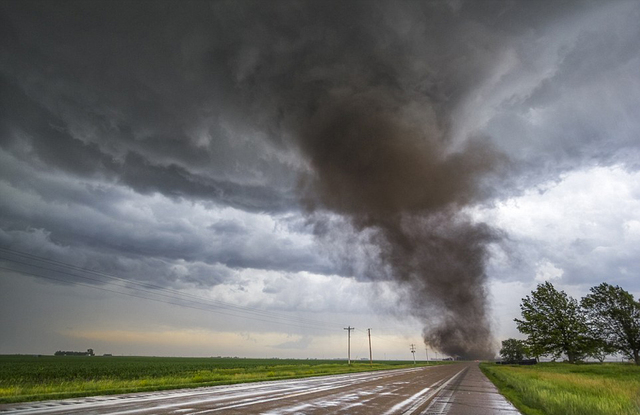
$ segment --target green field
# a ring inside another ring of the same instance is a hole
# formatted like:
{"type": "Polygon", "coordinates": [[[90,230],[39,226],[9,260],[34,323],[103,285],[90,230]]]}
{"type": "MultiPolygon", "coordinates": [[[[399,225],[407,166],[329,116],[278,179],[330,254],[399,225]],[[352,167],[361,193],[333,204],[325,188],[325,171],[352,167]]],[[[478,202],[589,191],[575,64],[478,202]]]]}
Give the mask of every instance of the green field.
{"type": "Polygon", "coordinates": [[[506,397],[525,415],[598,415],[602,414],[613,415],[640,414],[640,366],[618,363],[590,364],[542,363],[532,366],[497,365],[492,363],[482,363],[480,367],[506,397]]]}
{"type": "Polygon", "coordinates": [[[213,358],[131,357],[47,356],[6,356],[0,356],[0,403],[16,402],[132,392],[194,387],[303,377],[375,370],[394,369],[414,366],[411,361],[374,361],[373,366],[363,362],[356,362],[349,366],[346,361],[319,360],[213,358]]]}

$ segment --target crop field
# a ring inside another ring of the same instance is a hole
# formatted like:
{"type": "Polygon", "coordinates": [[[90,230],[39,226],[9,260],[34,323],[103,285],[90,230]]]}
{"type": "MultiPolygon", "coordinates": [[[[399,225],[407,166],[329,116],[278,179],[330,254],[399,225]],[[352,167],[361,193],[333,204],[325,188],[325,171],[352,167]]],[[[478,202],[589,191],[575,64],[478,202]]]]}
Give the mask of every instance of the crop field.
{"type": "Polygon", "coordinates": [[[171,389],[271,380],[400,368],[414,366],[410,361],[375,361],[372,366],[367,362],[352,362],[350,367],[346,361],[321,360],[215,358],[135,357],[44,356],[0,356],[0,403],[16,402],[121,393],[171,389]]]}
{"type": "Polygon", "coordinates": [[[480,367],[506,397],[525,415],[601,415],[613,415],[640,414],[640,366],[620,363],[588,364],[546,363],[530,366],[497,365],[490,363],[482,363],[480,367]]]}

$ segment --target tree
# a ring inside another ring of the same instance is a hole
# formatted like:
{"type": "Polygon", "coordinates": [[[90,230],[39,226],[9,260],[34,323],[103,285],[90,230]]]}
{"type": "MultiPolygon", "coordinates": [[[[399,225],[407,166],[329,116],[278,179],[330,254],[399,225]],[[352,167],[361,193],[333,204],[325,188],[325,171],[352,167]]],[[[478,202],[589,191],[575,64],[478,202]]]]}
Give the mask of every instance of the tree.
{"type": "Polygon", "coordinates": [[[500,351],[501,356],[503,361],[508,362],[517,362],[523,359],[527,353],[527,349],[524,341],[511,338],[506,340],[502,341],[502,347],[500,351]]]}
{"type": "Polygon", "coordinates": [[[588,356],[596,359],[603,363],[606,357],[607,356],[617,351],[617,349],[613,347],[605,341],[599,337],[599,334],[590,326],[590,332],[589,339],[587,343],[586,354],[588,356]]]}
{"type": "Polygon", "coordinates": [[[586,318],[576,300],[570,297],[563,291],[559,291],[548,281],[543,284],[539,284],[531,294],[523,299],[520,306],[523,320],[515,319],[519,332],[528,335],[527,343],[531,348],[535,355],[550,355],[557,359],[564,354],[571,364],[584,357],[589,347],[589,333],[586,318]]]}
{"type": "Polygon", "coordinates": [[[599,340],[603,343],[633,359],[636,365],[640,365],[640,303],[634,299],[633,295],[618,286],[613,286],[605,283],[590,289],[591,293],[582,299],[581,304],[587,316],[589,324],[599,340]]]}
{"type": "Polygon", "coordinates": [[[529,356],[535,357],[536,361],[539,361],[540,356],[546,355],[545,349],[541,346],[541,342],[537,340],[534,335],[530,335],[525,342],[526,347],[529,356]]]}

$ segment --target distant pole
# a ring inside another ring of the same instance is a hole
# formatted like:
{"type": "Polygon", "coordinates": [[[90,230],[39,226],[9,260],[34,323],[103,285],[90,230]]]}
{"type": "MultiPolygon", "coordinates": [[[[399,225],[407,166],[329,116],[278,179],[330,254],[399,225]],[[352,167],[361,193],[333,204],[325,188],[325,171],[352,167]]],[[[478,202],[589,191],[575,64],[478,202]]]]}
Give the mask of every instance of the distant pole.
{"type": "Polygon", "coordinates": [[[415,344],[411,344],[411,345],[410,349],[412,354],[413,354],[414,365],[416,364],[415,355],[415,344]]]}
{"type": "Polygon", "coordinates": [[[343,329],[348,331],[348,363],[350,366],[350,332],[355,329],[349,326],[348,327],[343,329]]]}
{"type": "Polygon", "coordinates": [[[370,359],[370,365],[372,365],[372,355],[371,338],[371,330],[369,327],[368,332],[369,343],[370,359]]]}

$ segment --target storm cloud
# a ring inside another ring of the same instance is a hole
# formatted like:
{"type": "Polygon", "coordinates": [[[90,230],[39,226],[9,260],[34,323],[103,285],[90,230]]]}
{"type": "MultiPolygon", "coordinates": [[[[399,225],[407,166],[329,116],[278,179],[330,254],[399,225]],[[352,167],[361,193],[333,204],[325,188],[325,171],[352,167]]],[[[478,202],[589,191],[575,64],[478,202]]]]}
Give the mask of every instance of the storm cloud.
{"type": "MultiPolygon", "coordinates": [[[[627,281],[636,250],[614,244],[635,241],[586,232],[581,226],[557,228],[568,235],[548,240],[541,221],[524,230],[513,202],[568,203],[553,191],[583,172],[622,181],[634,176],[639,166],[640,8],[636,2],[425,1],[421,2],[353,1],[79,2],[0,2],[0,241],[2,247],[170,287],[212,287],[232,280],[244,270],[291,275],[304,272],[395,284],[399,297],[397,314],[408,313],[422,322],[425,343],[449,355],[484,357],[493,355],[490,279],[532,281],[546,263],[563,270],[568,285],[599,280],[627,281]],[[598,267],[586,258],[599,257],[598,267]],[[567,251],[572,261],[556,253],[567,251]]],[[[606,222],[613,227],[635,230],[633,208],[606,222]]],[[[80,281],[75,276],[61,275],[66,284],[80,281]]],[[[637,200],[630,186],[627,207],[637,200]]]]}

